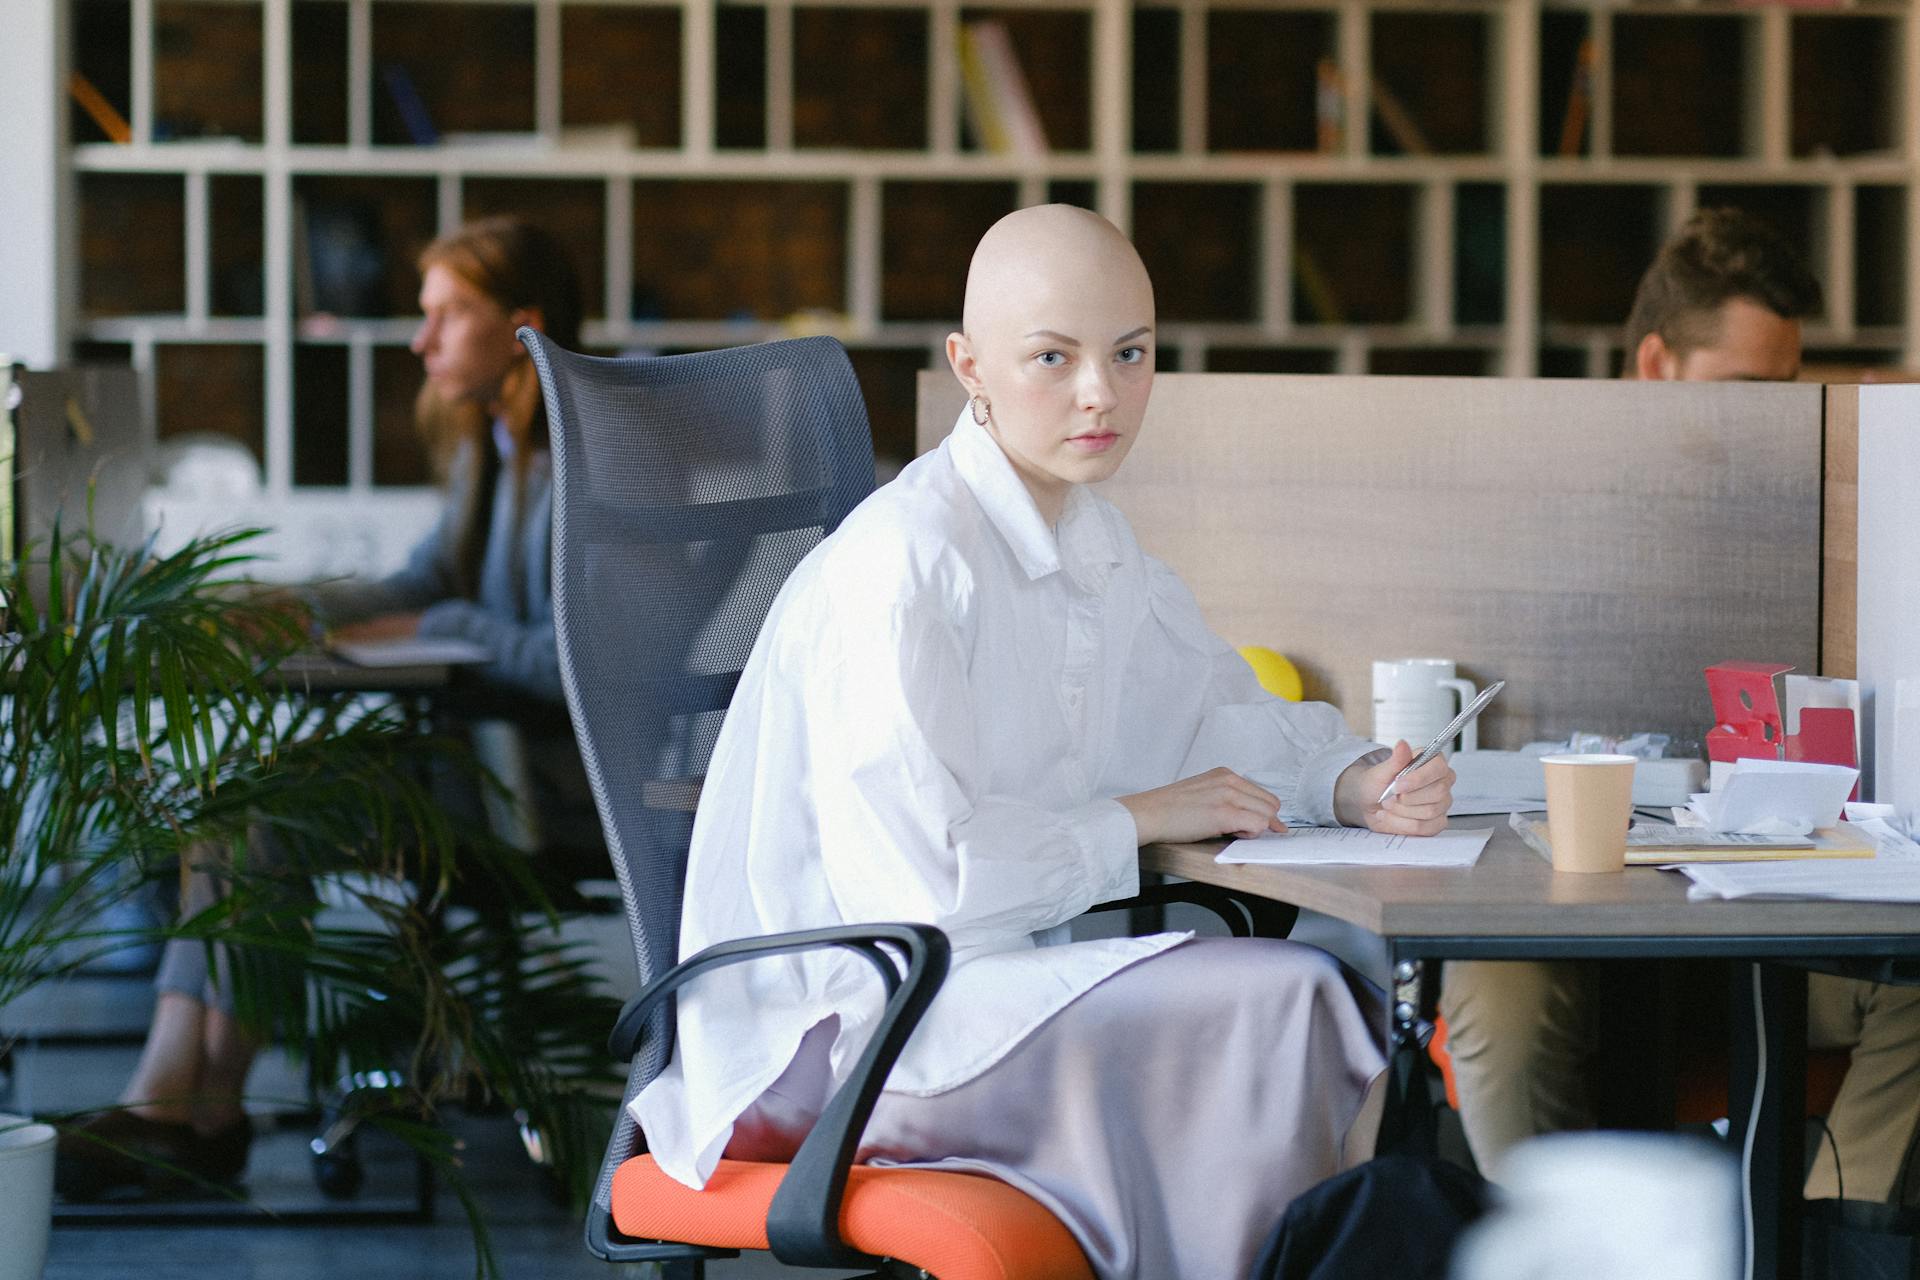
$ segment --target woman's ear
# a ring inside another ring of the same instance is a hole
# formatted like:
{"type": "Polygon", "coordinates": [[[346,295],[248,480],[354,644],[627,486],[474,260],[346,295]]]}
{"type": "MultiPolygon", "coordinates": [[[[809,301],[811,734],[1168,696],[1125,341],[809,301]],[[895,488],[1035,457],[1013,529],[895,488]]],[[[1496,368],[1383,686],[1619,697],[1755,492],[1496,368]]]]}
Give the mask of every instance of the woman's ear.
{"type": "Polygon", "coordinates": [[[968,337],[965,333],[956,331],[948,335],[946,342],[946,354],[953,372],[971,396],[984,394],[984,386],[980,377],[977,360],[968,337]]]}
{"type": "Polygon", "coordinates": [[[1658,332],[1650,332],[1643,337],[1633,356],[1635,377],[1643,381],[1658,381],[1675,380],[1678,375],[1678,361],[1672,350],[1658,332]]]}
{"type": "Polygon", "coordinates": [[[514,309],[509,316],[510,321],[516,331],[522,326],[531,327],[543,333],[546,333],[543,309],[536,305],[514,309]]]}

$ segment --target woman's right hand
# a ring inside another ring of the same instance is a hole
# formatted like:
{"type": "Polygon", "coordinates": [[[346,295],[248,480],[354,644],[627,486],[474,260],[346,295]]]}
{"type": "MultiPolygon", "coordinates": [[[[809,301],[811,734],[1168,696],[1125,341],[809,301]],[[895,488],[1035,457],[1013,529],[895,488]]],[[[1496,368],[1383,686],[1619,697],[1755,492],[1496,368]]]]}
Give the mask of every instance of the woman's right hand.
{"type": "Polygon", "coordinates": [[[1156,789],[1116,798],[1133,815],[1140,844],[1202,840],[1227,835],[1249,838],[1287,829],[1277,816],[1281,804],[1275,795],[1223,766],[1156,789]]]}

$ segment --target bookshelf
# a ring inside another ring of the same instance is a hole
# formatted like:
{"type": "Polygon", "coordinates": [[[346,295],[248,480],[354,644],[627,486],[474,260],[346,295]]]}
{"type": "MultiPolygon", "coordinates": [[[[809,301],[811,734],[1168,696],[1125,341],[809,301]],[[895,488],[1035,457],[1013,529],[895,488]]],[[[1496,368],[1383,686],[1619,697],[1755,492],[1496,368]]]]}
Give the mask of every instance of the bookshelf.
{"type": "Polygon", "coordinates": [[[1903,0],[1855,0],[1817,8],[1707,0],[1053,0],[399,0],[64,0],[71,63],[128,119],[134,141],[117,146],[76,106],[63,162],[78,208],[63,345],[140,369],[162,436],[188,430],[230,433],[262,457],[269,493],[295,501],[417,488],[427,469],[408,433],[415,249],[469,214],[524,208],[564,235],[586,278],[592,348],[682,350],[815,330],[844,337],[868,393],[880,450],[911,453],[914,370],[939,364],[974,236],[1004,211],[1049,197],[1095,206],[1132,232],[1158,283],[1166,369],[1603,376],[1619,368],[1619,329],[1633,284],[1659,242],[1695,206],[1721,200],[1764,210],[1804,243],[1828,293],[1827,314],[1808,326],[1809,360],[1920,365],[1920,129],[1920,24],[1903,0]],[[1053,150],[1038,158],[984,151],[966,123],[956,41],[962,21],[1005,25],[1053,150]],[[295,233],[313,209],[358,211],[383,265],[346,315],[303,315],[295,233]],[[421,146],[385,75],[400,65],[441,139],[421,146]]]}

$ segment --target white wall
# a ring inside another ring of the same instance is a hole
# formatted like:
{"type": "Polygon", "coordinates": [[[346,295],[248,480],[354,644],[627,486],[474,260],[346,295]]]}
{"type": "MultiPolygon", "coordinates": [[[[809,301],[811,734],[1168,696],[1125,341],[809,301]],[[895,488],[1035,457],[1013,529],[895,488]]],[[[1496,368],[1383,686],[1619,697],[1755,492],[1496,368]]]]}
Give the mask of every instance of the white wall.
{"type": "Polygon", "coordinates": [[[4,35],[0,37],[0,121],[4,121],[5,139],[0,145],[0,352],[33,368],[50,368],[64,358],[65,309],[70,295],[62,271],[72,255],[63,249],[67,235],[63,214],[74,206],[66,196],[71,180],[60,161],[68,133],[64,85],[66,4],[39,0],[24,0],[6,5],[4,35]]]}
{"type": "Polygon", "coordinates": [[[445,500],[438,490],[427,488],[359,495],[339,490],[306,490],[276,500],[259,491],[244,496],[186,493],[158,486],[147,493],[143,510],[147,529],[159,529],[161,550],[173,550],[195,535],[241,526],[261,527],[267,531],[245,548],[263,560],[249,571],[262,580],[289,582],[344,576],[378,577],[400,568],[412,547],[432,528],[445,500]]]}
{"type": "Polygon", "coordinates": [[[1863,740],[1875,800],[1898,805],[1910,823],[1920,808],[1920,385],[1863,386],[1859,399],[1857,675],[1861,682],[1865,717],[1863,740]],[[1896,681],[1909,681],[1907,707],[1896,717],[1896,681]]]}

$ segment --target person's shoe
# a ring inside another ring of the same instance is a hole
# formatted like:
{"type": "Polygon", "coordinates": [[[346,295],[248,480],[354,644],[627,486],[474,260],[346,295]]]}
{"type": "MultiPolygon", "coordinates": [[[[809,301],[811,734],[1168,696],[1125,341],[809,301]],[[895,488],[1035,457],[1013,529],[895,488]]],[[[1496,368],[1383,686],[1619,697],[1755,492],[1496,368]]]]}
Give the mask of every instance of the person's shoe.
{"type": "Polygon", "coordinates": [[[181,1175],[163,1166],[186,1167],[196,1137],[190,1124],[153,1121],[125,1109],[102,1112],[59,1136],[56,1147],[55,1188],[67,1200],[88,1201],[120,1188],[151,1188],[182,1183],[181,1175]]]}
{"type": "Polygon", "coordinates": [[[237,1180],[246,1168],[253,1132],[251,1123],[244,1115],[211,1134],[194,1133],[195,1157],[189,1169],[205,1181],[225,1184],[237,1180]]]}
{"type": "Polygon", "coordinates": [[[209,1135],[198,1134],[191,1125],[154,1121],[125,1110],[104,1112],[60,1137],[56,1149],[55,1187],[67,1200],[88,1201],[125,1187],[159,1193],[176,1193],[201,1184],[223,1184],[235,1180],[245,1169],[252,1136],[251,1124],[243,1117],[209,1135]]]}

